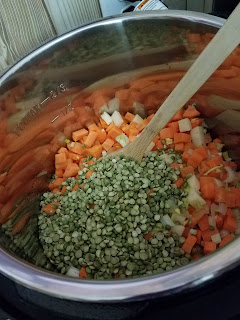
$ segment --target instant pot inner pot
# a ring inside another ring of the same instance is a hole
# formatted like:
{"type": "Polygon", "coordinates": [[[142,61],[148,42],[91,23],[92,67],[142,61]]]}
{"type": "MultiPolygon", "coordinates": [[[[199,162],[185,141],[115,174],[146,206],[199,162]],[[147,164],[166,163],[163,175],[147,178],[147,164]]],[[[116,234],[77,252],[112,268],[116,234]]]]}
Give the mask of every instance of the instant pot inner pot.
{"type": "MultiPolygon", "coordinates": [[[[223,21],[203,15],[183,15],[169,12],[168,14],[156,13],[136,15],[132,14],[95,23],[73,31],[42,46],[20,61],[2,75],[0,82],[0,186],[0,222],[2,226],[0,232],[1,254],[10,254],[16,264],[22,261],[46,270],[57,271],[55,267],[44,253],[39,241],[38,226],[39,205],[41,196],[48,188],[48,183],[54,171],[54,154],[58,148],[67,144],[61,137],[70,138],[64,128],[72,119],[74,111],[70,101],[80,95],[80,100],[99,88],[110,87],[124,87],[130,81],[143,75],[163,72],[186,71],[197,56],[206,43],[204,35],[215,33],[223,21]],[[200,43],[189,42],[189,34],[200,34],[199,39],[200,43]],[[45,128],[44,133],[39,128],[44,124],[45,128]],[[23,221],[25,226],[21,229],[23,221]],[[52,148],[47,148],[50,144],[52,148]]],[[[230,109],[239,110],[240,89],[230,85],[221,88],[213,83],[211,88],[206,89],[204,95],[209,97],[206,104],[200,93],[194,97],[195,105],[205,117],[214,138],[221,135],[231,158],[239,165],[239,113],[230,109]]],[[[87,126],[90,117],[94,122],[100,116],[90,103],[80,115],[79,122],[82,127],[87,126]]],[[[222,86],[234,80],[230,77],[222,80],[222,86]]],[[[146,108],[146,114],[157,109],[155,105],[152,109],[146,108]]],[[[161,98],[157,104],[163,103],[161,98]]]]}

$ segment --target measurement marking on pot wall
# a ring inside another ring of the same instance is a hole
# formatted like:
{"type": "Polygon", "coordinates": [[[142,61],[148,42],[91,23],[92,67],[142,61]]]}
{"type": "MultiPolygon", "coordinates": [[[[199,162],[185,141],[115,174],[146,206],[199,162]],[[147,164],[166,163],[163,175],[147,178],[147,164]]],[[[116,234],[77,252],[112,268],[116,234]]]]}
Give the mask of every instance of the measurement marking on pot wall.
{"type": "Polygon", "coordinates": [[[53,100],[54,99],[62,93],[66,91],[67,89],[65,85],[64,84],[60,84],[60,85],[55,88],[57,89],[52,90],[49,92],[49,96],[47,97],[42,101],[38,104],[32,107],[30,110],[24,117],[17,125],[13,132],[18,136],[20,136],[21,131],[23,131],[30,121],[32,121],[44,107],[45,103],[51,99],[53,100]]]}
{"type": "Polygon", "coordinates": [[[51,121],[52,123],[55,122],[60,116],[62,112],[63,116],[64,116],[69,112],[67,111],[72,111],[74,110],[74,106],[73,108],[71,103],[69,103],[69,104],[60,110],[60,114],[59,114],[51,121]]]}

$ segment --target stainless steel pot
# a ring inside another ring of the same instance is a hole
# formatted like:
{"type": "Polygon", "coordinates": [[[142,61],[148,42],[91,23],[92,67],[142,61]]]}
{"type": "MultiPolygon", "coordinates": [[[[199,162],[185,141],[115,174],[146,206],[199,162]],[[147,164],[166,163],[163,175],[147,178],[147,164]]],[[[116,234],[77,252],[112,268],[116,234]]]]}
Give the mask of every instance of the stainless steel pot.
{"type": "MultiPolygon", "coordinates": [[[[0,77],[0,93],[3,98],[10,89],[26,80],[34,84],[34,89],[30,89],[27,97],[20,94],[17,104],[24,109],[16,116],[12,116],[10,121],[12,128],[18,135],[32,118],[26,118],[22,125],[16,129],[17,121],[25,116],[27,110],[37,104],[41,104],[49,94],[49,90],[54,89],[62,83],[70,88],[79,87],[84,88],[101,79],[118,73],[175,61],[181,57],[182,61],[194,58],[192,53],[186,50],[184,45],[186,41],[185,34],[187,30],[198,32],[216,32],[225,20],[211,16],[192,12],[176,11],[153,12],[128,14],[106,19],[93,23],[72,31],[47,43],[34,51],[13,66],[0,77]]],[[[98,302],[103,301],[118,301],[141,300],[149,296],[166,296],[185,291],[191,288],[195,288],[219,276],[237,266],[240,262],[240,239],[235,240],[227,246],[213,254],[179,269],[159,275],[130,280],[100,281],[83,281],[62,276],[35,266],[18,257],[18,251],[12,253],[4,235],[1,239],[0,256],[0,270],[3,274],[26,287],[52,296],[73,300],[98,302]]],[[[32,117],[37,116],[33,112],[32,117]]]]}

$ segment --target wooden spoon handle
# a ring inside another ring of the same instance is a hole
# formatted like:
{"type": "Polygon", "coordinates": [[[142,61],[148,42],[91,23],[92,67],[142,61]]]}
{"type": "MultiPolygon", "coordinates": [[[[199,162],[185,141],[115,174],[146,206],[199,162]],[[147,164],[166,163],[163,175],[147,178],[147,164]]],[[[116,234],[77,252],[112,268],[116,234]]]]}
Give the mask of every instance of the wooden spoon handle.
{"type": "Polygon", "coordinates": [[[141,135],[130,144],[126,151],[126,155],[140,160],[142,157],[147,147],[159,132],[170,120],[189,100],[224,61],[229,55],[238,45],[240,42],[240,3],[238,5],[223,26],[190,68],[185,75],[158,110],[150,122],[143,131],[141,135]]]}

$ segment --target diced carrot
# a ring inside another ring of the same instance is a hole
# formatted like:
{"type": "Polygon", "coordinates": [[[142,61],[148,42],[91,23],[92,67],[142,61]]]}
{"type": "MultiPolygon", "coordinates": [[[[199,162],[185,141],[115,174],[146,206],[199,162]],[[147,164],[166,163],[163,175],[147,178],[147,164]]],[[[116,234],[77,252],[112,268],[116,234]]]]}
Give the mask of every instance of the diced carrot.
{"type": "Polygon", "coordinates": [[[186,166],[188,167],[184,167],[180,168],[180,172],[181,176],[183,179],[189,174],[194,174],[194,168],[191,166],[186,166]]]}
{"type": "Polygon", "coordinates": [[[194,106],[188,106],[188,108],[186,110],[183,114],[183,118],[195,118],[199,116],[200,114],[196,109],[194,106]]]}
{"type": "Polygon", "coordinates": [[[191,219],[190,219],[188,224],[190,228],[194,228],[198,223],[203,216],[207,213],[208,213],[209,209],[208,210],[207,206],[204,206],[204,207],[198,210],[196,210],[190,215],[192,215],[191,219]]]}
{"type": "Polygon", "coordinates": [[[119,128],[115,126],[108,132],[108,136],[109,138],[114,140],[116,137],[122,134],[122,130],[119,128]]]}
{"type": "Polygon", "coordinates": [[[169,127],[173,128],[175,133],[178,133],[179,131],[179,126],[178,121],[173,121],[175,122],[170,122],[166,125],[169,127]]]}
{"type": "Polygon", "coordinates": [[[215,202],[219,203],[223,203],[222,202],[224,203],[226,200],[226,193],[227,193],[225,188],[219,187],[221,188],[216,188],[215,191],[215,202]]]}
{"type": "Polygon", "coordinates": [[[156,149],[162,150],[164,146],[163,145],[161,141],[162,140],[158,140],[155,145],[156,149]]]}
{"type": "Polygon", "coordinates": [[[159,136],[157,136],[153,139],[152,143],[153,142],[155,145],[159,139],[159,136]]]}
{"type": "Polygon", "coordinates": [[[72,190],[73,191],[77,191],[79,187],[79,185],[80,184],[76,183],[72,190]]]}
{"type": "Polygon", "coordinates": [[[20,219],[14,226],[12,230],[12,234],[15,235],[21,231],[25,226],[30,218],[30,213],[27,213],[23,215],[20,219]]]}
{"type": "Polygon", "coordinates": [[[63,177],[66,178],[73,177],[77,175],[79,170],[79,166],[75,163],[71,163],[73,164],[68,164],[64,173],[63,177]]]}
{"type": "Polygon", "coordinates": [[[89,124],[88,129],[90,131],[98,131],[99,130],[98,126],[94,123],[90,125],[89,124]]]}
{"type": "Polygon", "coordinates": [[[100,123],[103,129],[106,129],[108,126],[106,122],[101,118],[100,119],[100,123]]]}
{"type": "Polygon", "coordinates": [[[139,130],[136,128],[130,128],[129,132],[129,136],[137,136],[139,134],[139,130]]]}
{"type": "Polygon", "coordinates": [[[202,235],[202,231],[198,229],[197,230],[197,235],[196,233],[197,242],[196,243],[200,245],[201,243],[202,235]]]}
{"type": "Polygon", "coordinates": [[[186,151],[190,150],[194,150],[195,148],[195,147],[192,142],[189,142],[185,144],[185,149],[186,151]]]}
{"type": "Polygon", "coordinates": [[[219,245],[219,247],[222,247],[233,240],[233,236],[229,234],[224,237],[219,245]]]}
{"type": "Polygon", "coordinates": [[[187,238],[189,234],[190,228],[191,227],[186,226],[182,235],[184,238],[187,238]]]}
{"type": "Polygon", "coordinates": [[[61,195],[65,195],[63,194],[67,191],[67,187],[65,186],[63,186],[61,191],[61,195]]]}
{"type": "Polygon", "coordinates": [[[131,121],[132,123],[133,118],[134,120],[135,115],[129,112],[127,112],[124,117],[125,120],[130,123],[131,121]]]}
{"type": "Polygon", "coordinates": [[[160,137],[163,141],[164,140],[168,138],[172,138],[174,137],[174,133],[175,133],[174,129],[170,127],[166,128],[163,128],[160,132],[160,137]]]}
{"type": "Polygon", "coordinates": [[[204,199],[214,200],[215,198],[216,186],[214,178],[206,176],[202,176],[201,178],[200,176],[200,190],[204,199]]]}
{"type": "Polygon", "coordinates": [[[61,153],[65,153],[67,158],[68,156],[68,152],[67,148],[63,147],[61,147],[58,151],[59,155],[61,153]]]}
{"type": "Polygon", "coordinates": [[[121,128],[124,133],[128,136],[129,135],[130,127],[127,123],[126,125],[125,125],[121,128]]]}
{"type": "Polygon", "coordinates": [[[88,148],[92,147],[98,136],[98,132],[92,131],[90,131],[84,143],[87,148],[88,148]]]}
{"type": "Polygon", "coordinates": [[[182,158],[183,162],[187,163],[188,159],[189,159],[190,155],[187,150],[185,150],[182,155],[182,158]]]}
{"type": "Polygon", "coordinates": [[[174,183],[177,187],[178,188],[179,188],[183,185],[184,181],[182,178],[178,178],[174,183]]]}
{"type": "Polygon", "coordinates": [[[233,216],[227,215],[225,219],[224,218],[223,229],[227,230],[231,232],[235,232],[236,231],[238,227],[238,223],[235,217],[234,218],[234,214],[233,216]]]}
{"type": "Polygon", "coordinates": [[[114,140],[110,139],[106,139],[104,143],[102,145],[103,149],[108,152],[110,150],[114,143],[114,140]]]}
{"type": "Polygon", "coordinates": [[[204,241],[204,254],[208,254],[214,252],[216,250],[217,246],[218,245],[214,242],[210,241],[204,241]]]}
{"type": "Polygon", "coordinates": [[[56,211],[58,207],[59,203],[58,202],[54,202],[52,203],[51,203],[47,205],[44,207],[43,206],[43,211],[48,214],[55,213],[56,213],[56,211]]]}
{"type": "Polygon", "coordinates": [[[202,231],[209,230],[210,224],[209,226],[209,222],[208,215],[206,214],[204,214],[202,218],[198,221],[198,225],[201,230],[202,231]]]}
{"type": "Polygon", "coordinates": [[[63,170],[61,169],[56,169],[55,173],[58,178],[62,178],[63,176],[63,170]]]}
{"type": "Polygon", "coordinates": [[[81,267],[79,274],[79,278],[83,279],[87,279],[88,275],[86,271],[86,268],[85,267],[81,267]]]}
{"type": "MultiPolygon", "coordinates": [[[[191,214],[193,214],[194,211],[195,213],[196,209],[190,205],[189,207],[188,205],[188,212],[191,214]]],[[[190,225],[192,223],[191,221],[190,225]]]]}
{"type": "Polygon", "coordinates": [[[90,178],[95,171],[91,170],[90,170],[85,174],[85,178],[90,178]]]}
{"type": "Polygon", "coordinates": [[[221,156],[216,156],[218,157],[215,157],[207,161],[207,166],[208,164],[209,168],[213,168],[222,164],[223,164],[223,160],[221,156]]]}
{"type": "Polygon", "coordinates": [[[136,136],[134,135],[130,135],[129,138],[129,142],[131,142],[136,139],[136,136]]]}
{"type": "Polygon", "coordinates": [[[60,164],[66,163],[67,159],[66,153],[59,153],[55,155],[55,164],[56,166],[60,164]]]}
{"type": "Polygon", "coordinates": [[[145,118],[142,122],[138,123],[136,128],[140,131],[142,131],[147,125],[149,121],[146,119],[145,118]]]}
{"type": "Polygon", "coordinates": [[[219,232],[216,228],[215,230],[206,230],[202,231],[202,237],[204,241],[211,241],[211,236],[212,236],[218,233],[219,232]]]}
{"type": "Polygon", "coordinates": [[[223,227],[223,217],[222,217],[219,215],[218,214],[216,221],[216,227],[221,230],[223,227]]]}
{"type": "Polygon", "coordinates": [[[175,145],[177,143],[187,143],[191,142],[191,138],[190,134],[182,133],[174,133],[174,141],[175,145]]]}
{"type": "Polygon", "coordinates": [[[56,194],[57,193],[61,191],[57,188],[56,188],[52,190],[52,193],[56,194]]]}
{"type": "Polygon", "coordinates": [[[192,249],[196,243],[197,241],[197,237],[192,235],[188,235],[188,236],[184,243],[182,247],[182,250],[186,251],[185,252],[185,253],[190,254],[192,250],[192,249]]]}
{"type": "Polygon", "coordinates": [[[176,143],[174,147],[176,152],[182,153],[184,150],[185,144],[183,143],[176,143]]]}
{"type": "Polygon", "coordinates": [[[82,155],[84,150],[84,149],[81,143],[77,142],[72,142],[74,143],[70,143],[70,149],[69,149],[70,151],[79,155],[82,155]]]}
{"type": "Polygon", "coordinates": [[[144,235],[145,240],[147,241],[153,237],[153,235],[150,231],[148,234],[144,235]]]}
{"type": "Polygon", "coordinates": [[[83,137],[88,135],[88,131],[85,129],[81,129],[72,133],[72,137],[75,142],[78,141],[80,141],[83,137]]]}
{"type": "Polygon", "coordinates": [[[85,149],[85,153],[87,156],[91,156],[97,159],[101,157],[102,155],[102,153],[103,145],[99,145],[101,144],[97,145],[94,145],[93,147],[85,149]]]}
{"type": "Polygon", "coordinates": [[[178,121],[182,119],[183,119],[183,109],[180,109],[174,116],[171,120],[172,121],[178,121]]]}
{"type": "Polygon", "coordinates": [[[74,161],[79,161],[81,158],[82,157],[78,154],[71,152],[69,152],[69,158],[73,160],[74,161]]]}
{"type": "MultiPolygon", "coordinates": [[[[202,257],[198,254],[196,252],[192,257],[193,260],[197,260],[202,257]]],[[[198,244],[198,243],[197,242],[197,244],[198,244]]]]}
{"type": "Polygon", "coordinates": [[[147,117],[147,119],[150,123],[150,120],[154,117],[154,113],[150,115],[147,117]]]}
{"type": "Polygon", "coordinates": [[[198,126],[201,126],[204,119],[200,118],[194,118],[190,120],[192,121],[191,122],[192,128],[194,128],[198,126]]]}

